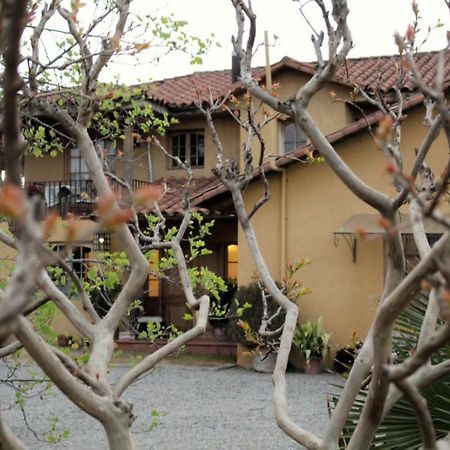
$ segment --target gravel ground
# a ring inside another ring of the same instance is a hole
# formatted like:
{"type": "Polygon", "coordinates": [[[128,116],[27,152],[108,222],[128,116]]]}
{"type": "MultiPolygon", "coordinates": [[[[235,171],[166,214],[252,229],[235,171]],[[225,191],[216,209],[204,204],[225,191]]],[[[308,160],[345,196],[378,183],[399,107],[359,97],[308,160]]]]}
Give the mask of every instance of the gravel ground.
{"type": "MultiPolygon", "coordinates": [[[[271,398],[272,388],[271,375],[258,373],[238,368],[208,368],[161,365],[152,373],[132,386],[125,394],[127,400],[133,403],[137,418],[133,428],[138,450],[217,450],[228,449],[251,450],[285,450],[301,448],[282,433],[274,422],[271,398]],[[151,423],[151,411],[155,409],[162,413],[157,427],[152,432],[144,431],[145,425],[151,423]]],[[[26,406],[27,419],[30,426],[39,436],[50,428],[50,417],[59,417],[56,427],[57,433],[67,428],[71,431],[69,437],[56,444],[41,442],[25,427],[21,413],[17,408],[4,411],[3,416],[14,432],[22,438],[32,450],[57,449],[74,449],[98,450],[107,449],[104,433],[96,421],[80,411],[54,389],[53,395],[44,399],[37,395],[28,400],[26,406]]],[[[311,376],[299,373],[287,373],[290,397],[290,412],[294,420],[320,435],[327,417],[326,395],[337,378],[329,374],[311,376]]],[[[14,395],[14,390],[0,383],[1,407],[5,408],[14,395]]],[[[113,369],[111,376],[115,378],[125,371],[124,366],[113,369]]],[[[21,377],[28,377],[35,368],[29,367],[22,372],[21,377]]],[[[5,366],[0,366],[0,378],[4,378],[6,371],[5,366]]]]}

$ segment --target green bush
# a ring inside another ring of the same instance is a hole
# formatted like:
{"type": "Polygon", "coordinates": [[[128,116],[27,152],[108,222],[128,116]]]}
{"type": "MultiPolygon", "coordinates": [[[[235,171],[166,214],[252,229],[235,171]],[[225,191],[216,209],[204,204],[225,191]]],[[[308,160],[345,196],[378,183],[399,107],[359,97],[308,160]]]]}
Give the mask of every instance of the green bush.
{"type": "MultiPolygon", "coordinates": [[[[263,315],[263,305],[260,287],[256,281],[244,286],[240,286],[236,292],[234,298],[237,299],[240,305],[247,303],[252,306],[244,310],[239,318],[242,322],[247,322],[253,331],[258,331],[263,315]]],[[[234,341],[238,342],[247,347],[253,346],[246,338],[243,329],[238,324],[236,319],[230,322],[229,329],[231,337],[234,341]]],[[[283,310],[274,320],[271,325],[271,329],[278,329],[284,323],[285,317],[285,313],[283,310]]],[[[270,297],[267,298],[268,310],[268,314],[271,315],[277,311],[278,306],[270,297]]],[[[236,303],[234,300],[231,305],[231,315],[236,317],[236,303]]],[[[273,340],[279,340],[276,336],[273,340]]]]}

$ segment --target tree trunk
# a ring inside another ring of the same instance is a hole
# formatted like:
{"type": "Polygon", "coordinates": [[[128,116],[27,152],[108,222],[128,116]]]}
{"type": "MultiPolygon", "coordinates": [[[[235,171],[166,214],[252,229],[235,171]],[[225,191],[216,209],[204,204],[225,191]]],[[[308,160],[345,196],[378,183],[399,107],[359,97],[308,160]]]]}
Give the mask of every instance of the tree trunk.
{"type": "Polygon", "coordinates": [[[131,434],[131,428],[128,422],[120,418],[115,418],[103,424],[107,437],[109,445],[109,450],[135,450],[135,443],[133,438],[131,434]]]}

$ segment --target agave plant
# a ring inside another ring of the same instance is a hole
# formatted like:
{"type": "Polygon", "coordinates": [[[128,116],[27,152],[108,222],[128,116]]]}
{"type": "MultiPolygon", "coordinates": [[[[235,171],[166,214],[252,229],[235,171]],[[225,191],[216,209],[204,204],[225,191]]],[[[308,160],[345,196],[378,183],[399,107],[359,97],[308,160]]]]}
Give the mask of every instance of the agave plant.
{"type": "MultiPolygon", "coordinates": [[[[379,450],[418,450],[422,444],[422,440],[415,413],[406,399],[400,399],[392,408],[383,420],[378,429],[371,448],[379,450]]],[[[399,362],[407,358],[416,347],[428,300],[427,294],[420,294],[414,301],[402,314],[397,321],[395,337],[393,341],[393,349],[399,362]]],[[[442,438],[450,432],[450,376],[434,383],[421,392],[427,402],[435,429],[437,438],[442,438]]],[[[359,394],[354,403],[341,437],[340,448],[345,449],[347,446],[358,421],[367,395],[367,389],[361,389],[359,394]]],[[[450,355],[450,347],[448,346],[433,354],[432,362],[436,364],[448,359],[450,355]]],[[[330,398],[330,405],[331,409],[338,399],[339,395],[333,394],[330,398]]]]}

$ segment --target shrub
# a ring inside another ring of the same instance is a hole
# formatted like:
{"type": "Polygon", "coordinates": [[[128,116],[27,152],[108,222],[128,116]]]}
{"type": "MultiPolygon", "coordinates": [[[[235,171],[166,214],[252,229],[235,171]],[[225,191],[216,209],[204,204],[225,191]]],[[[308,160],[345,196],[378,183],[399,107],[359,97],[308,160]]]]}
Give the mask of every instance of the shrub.
{"type": "MultiPolygon", "coordinates": [[[[255,281],[248,285],[239,287],[236,292],[234,297],[240,305],[247,303],[251,305],[251,307],[243,311],[240,320],[248,323],[251,329],[255,331],[259,329],[263,315],[263,304],[261,296],[261,291],[258,283],[255,281]]],[[[231,321],[229,330],[231,338],[236,341],[247,347],[254,347],[246,338],[244,331],[238,324],[236,320],[231,321]]],[[[285,317],[285,312],[283,311],[272,321],[271,329],[278,329],[284,323],[285,317]]],[[[269,297],[267,298],[268,310],[268,314],[271,315],[277,311],[278,305],[269,297]]],[[[231,316],[237,316],[236,311],[237,306],[234,300],[231,305],[231,316]]],[[[273,340],[278,340],[276,336],[273,340]]]]}

